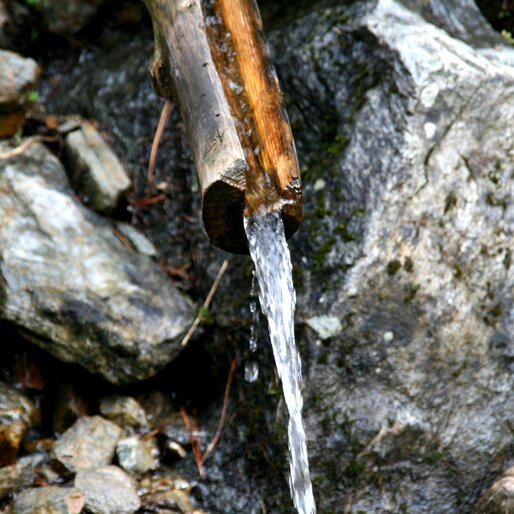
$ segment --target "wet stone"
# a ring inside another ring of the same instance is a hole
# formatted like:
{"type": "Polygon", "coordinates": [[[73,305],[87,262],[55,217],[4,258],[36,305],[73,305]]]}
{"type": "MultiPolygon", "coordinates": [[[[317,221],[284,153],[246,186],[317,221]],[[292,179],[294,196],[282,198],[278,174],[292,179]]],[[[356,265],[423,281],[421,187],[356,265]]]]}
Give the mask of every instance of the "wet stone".
{"type": "Polygon", "coordinates": [[[4,383],[0,382],[0,466],[5,466],[13,463],[17,454],[22,439],[28,429],[31,425],[35,415],[35,407],[31,400],[19,392],[4,383]]]}
{"type": "Polygon", "coordinates": [[[84,506],[84,497],[77,489],[52,486],[47,487],[27,489],[17,495],[14,504],[13,514],[79,514],[82,510],[84,506]]]}
{"type": "Polygon", "coordinates": [[[5,50],[0,50],[0,138],[11,137],[23,123],[24,119],[24,109],[27,102],[30,91],[36,86],[41,72],[39,65],[32,59],[23,57],[16,53],[5,50]]]}
{"type": "Polygon", "coordinates": [[[0,498],[9,493],[14,492],[26,487],[33,485],[36,475],[35,468],[45,460],[45,455],[41,453],[20,458],[15,464],[1,468],[0,469],[0,498]]]}
{"type": "Polygon", "coordinates": [[[122,429],[115,424],[98,416],[79,418],[76,423],[65,432],[60,439],[56,441],[52,450],[52,456],[58,461],[70,472],[75,473],[80,470],[85,470],[110,464],[115,453],[116,446],[123,433],[122,429]]]}
{"type": "Polygon", "coordinates": [[[67,166],[69,170],[73,186],[88,206],[101,213],[108,213],[115,209],[120,199],[131,188],[131,182],[117,156],[104,140],[91,122],[85,121],[80,128],[68,134],[65,140],[65,153],[67,166]]]}
{"type": "Polygon", "coordinates": [[[147,426],[148,423],[145,411],[143,408],[134,398],[116,395],[105,397],[100,400],[99,410],[103,416],[123,427],[128,426],[147,426]]]}
{"type": "Polygon", "coordinates": [[[33,59],[24,57],[14,52],[4,50],[0,50],[0,113],[17,111],[23,108],[27,102],[30,91],[34,88],[39,78],[41,71],[39,66],[33,59]]]}
{"type": "Polygon", "coordinates": [[[179,476],[165,474],[149,477],[145,477],[140,483],[140,494],[142,494],[142,504],[141,508],[143,512],[168,512],[172,513],[179,512],[185,514],[203,514],[202,510],[194,510],[190,497],[191,488],[191,484],[179,476]]]}
{"type": "Polygon", "coordinates": [[[70,0],[64,2],[60,0],[40,0],[37,2],[30,3],[39,10],[45,23],[50,31],[58,34],[69,35],[75,34],[85,27],[95,16],[99,7],[105,0],[70,0]]]}
{"type": "Polygon", "coordinates": [[[42,145],[33,144],[20,156],[0,161],[0,276],[0,317],[10,322],[28,338],[61,360],[78,363],[114,383],[125,383],[144,379],[154,374],[183,350],[179,343],[194,318],[191,302],[173,286],[159,266],[146,256],[132,252],[122,244],[107,221],[84,207],[75,197],[69,186],[62,166],[55,156],[42,145]]]}
{"type": "Polygon", "coordinates": [[[96,469],[89,470],[78,472],[75,481],[75,487],[79,489],[84,495],[86,500],[86,510],[94,514],[130,514],[138,510],[140,506],[140,501],[134,484],[131,479],[124,471],[117,467],[113,466],[106,466],[96,469]]]}
{"type": "Polygon", "coordinates": [[[61,434],[67,429],[79,418],[88,414],[88,407],[86,402],[72,385],[68,384],[63,384],[60,388],[58,398],[53,413],[52,426],[53,432],[61,434]]]}
{"type": "Polygon", "coordinates": [[[157,465],[156,459],[154,458],[153,453],[155,446],[151,444],[151,441],[145,441],[136,436],[135,436],[119,440],[116,450],[117,459],[120,465],[125,471],[135,473],[144,473],[147,471],[156,469],[157,465]]]}

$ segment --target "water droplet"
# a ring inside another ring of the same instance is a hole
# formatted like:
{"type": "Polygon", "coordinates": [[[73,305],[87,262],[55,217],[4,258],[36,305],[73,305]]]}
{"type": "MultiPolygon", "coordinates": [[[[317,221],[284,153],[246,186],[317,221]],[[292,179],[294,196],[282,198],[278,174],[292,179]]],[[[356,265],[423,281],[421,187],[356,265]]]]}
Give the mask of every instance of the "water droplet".
{"type": "Polygon", "coordinates": [[[254,382],[258,379],[259,371],[258,363],[255,361],[249,361],[245,363],[245,370],[244,377],[246,381],[250,383],[254,382]]]}

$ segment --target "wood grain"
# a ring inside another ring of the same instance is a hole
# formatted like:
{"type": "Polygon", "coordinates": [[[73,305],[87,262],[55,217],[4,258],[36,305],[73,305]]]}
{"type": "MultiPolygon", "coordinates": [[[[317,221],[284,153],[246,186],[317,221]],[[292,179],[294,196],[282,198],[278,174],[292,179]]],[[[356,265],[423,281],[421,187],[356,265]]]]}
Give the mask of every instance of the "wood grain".
{"type": "Polygon", "coordinates": [[[163,96],[177,101],[187,132],[200,183],[204,226],[213,244],[231,252],[248,253],[242,218],[257,209],[281,209],[288,237],[296,230],[301,219],[301,189],[297,158],[282,95],[262,35],[262,22],[254,0],[145,0],[152,18],[154,28],[155,48],[151,71],[156,90],[163,96]]]}

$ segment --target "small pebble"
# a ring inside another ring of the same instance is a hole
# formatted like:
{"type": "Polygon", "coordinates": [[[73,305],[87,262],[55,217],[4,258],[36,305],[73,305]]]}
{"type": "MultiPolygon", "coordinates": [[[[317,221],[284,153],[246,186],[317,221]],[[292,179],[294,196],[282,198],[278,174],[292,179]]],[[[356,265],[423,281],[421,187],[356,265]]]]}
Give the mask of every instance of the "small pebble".
{"type": "Polygon", "coordinates": [[[80,471],[75,478],[75,487],[81,491],[85,498],[85,506],[87,511],[93,514],[131,514],[137,511],[140,507],[141,503],[134,484],[129,476],[122,470],[115,466],[107,466],[90,470],[80,471]]]}

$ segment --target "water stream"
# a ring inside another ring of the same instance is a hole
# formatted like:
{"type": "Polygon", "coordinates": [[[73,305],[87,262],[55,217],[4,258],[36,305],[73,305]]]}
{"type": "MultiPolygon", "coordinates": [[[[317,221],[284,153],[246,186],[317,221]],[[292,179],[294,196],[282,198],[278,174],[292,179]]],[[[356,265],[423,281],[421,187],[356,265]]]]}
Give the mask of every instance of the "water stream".
{"type": "Polygon", "coordinates": [[[259,298],[262,310],[268,320],[270,336],[277,368],[282,384],[285,401],[289,414],[288,432],[290,457],[290,486],[294,504],[299,514],[316,514],[316,509],[309,472],[306,439],[301,413],[303,404],[301,389],[301,363],[299,354],[296,348],[294,330],[294,313],[296,297],[292,281],[292,269],[289,249],[286,242],[283,225],[279,211],[265,214],[255,213],[245,220],[245,228],[251,256],[254,262],[259,286],[259,298]]]}

